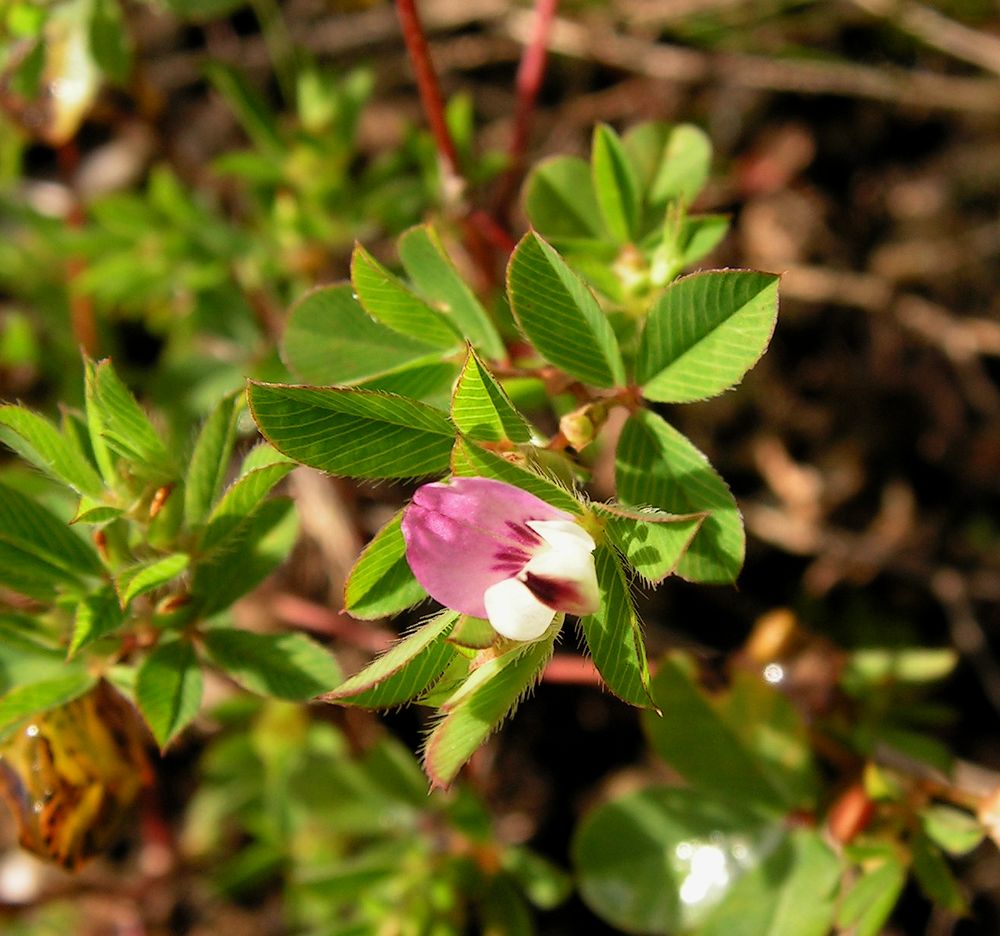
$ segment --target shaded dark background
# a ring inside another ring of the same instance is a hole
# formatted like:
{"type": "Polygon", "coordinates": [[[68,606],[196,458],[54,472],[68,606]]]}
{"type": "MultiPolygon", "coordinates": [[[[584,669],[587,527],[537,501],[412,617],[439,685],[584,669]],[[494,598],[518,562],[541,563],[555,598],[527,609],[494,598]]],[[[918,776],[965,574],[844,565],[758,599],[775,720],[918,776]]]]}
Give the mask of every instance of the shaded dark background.
{"type": "MultiPolygon", "coordinates": [[[[995,661],[1000,586],[1000,14],[991,2],[916,4],[613,0],[563,5],[534,122],[529,159],[556,153],[587,153],[593,123],[603,120],[622,130],[643,119],[694,122],[707,130],[717,150],[713,179],[694,209],[732,214],[732,232],[706,265],[752,267],[783,273],[779,325],[768,353],[736,393],[669,413],[731,484],[746,516],[749,558],[737,588],[706,588],[668,581],[642,608],[653,652],[680,642],[717,661],[741,645],[761,613],[791,607],[807,627],[845,646],[874,642],[956,646],[962,657],[957,671],[937,696],[952,712],[939,737],[960,756],[1000,770],[1000,669],[995,661]],[[914,11],[935,11],[965,23],[961,44],[914,11]]],[[[543,685],[495,742],[492,799],[501,813],[529,823],[538,849],[565,865],[567,843],[577,819],[616,775],[647,757],[635,713],[594,688],[543,685]]],[[[240,130],[199,74],[206,54],[241,65],[264,91],[277,95],[257,20],[245,10],[222,22],[182,27],[137,5],[128,16],[152,90],[160,97],[154,147],[190,185],[211,185],[204,168],[215,155],[240,143],[240,130]]],[[[420,111],[392,7],[291,0],[281,5],[292,35],[327,65],[372,67],[377,91],[361,122],[362,149],[374,154],[399,145],[407,124],[420,122],[420,111]]],[[[472,95],[482,148],[505,148],[512,129],[514,75],[530,22],[528,7],[490,0],[422,4],[445,91],[472,95]]],[[[964,885],[975,895],[970,919],[957,922],[931,909],[911,884],[887,933],[994,934],[1000,927],[1000,859],[989,843],[957,864],[964,885]]],[[[111,93],[78,138],[84,154],[121,134],[136,117],[122,93],[111,93]]],[[[576,900],[538,920],[544,934],[610,933],[576,900]]],[[[118,332],[119,351],[136,369],[156,362],[156,337],[131,323],[118,332]]],[[[195,751],[181,750],[165,763],[178,791],[186,789],[195,751]]],[[[41,178],[56,171],[56,154],[41,144],[29,152],[28,170],[41,178]]],[[[408,711],[385,719],[405,740],[420,742],[420,715],[408,711]]],[[[347,253],[322,270],[324,280],[346,275],[347,253]]],[[[203,932],[177,909],[176,932],[203,932]]],[[[310,575],[292,572],[289,588],[310,575]]]]}

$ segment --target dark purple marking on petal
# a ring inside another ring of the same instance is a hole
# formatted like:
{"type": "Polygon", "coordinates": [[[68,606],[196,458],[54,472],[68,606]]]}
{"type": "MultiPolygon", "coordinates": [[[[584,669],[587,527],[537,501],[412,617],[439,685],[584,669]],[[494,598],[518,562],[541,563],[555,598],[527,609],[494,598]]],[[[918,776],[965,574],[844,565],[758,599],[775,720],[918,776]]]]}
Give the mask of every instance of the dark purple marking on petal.
{"type": "Polygon", "coordinates": [[[539,601],[555,610],[573,613],[575,608],[580,608],[583,604],[583,596],[575,584],[561,580],[550,579],[527,572],[520,578],[539,601]]]}
{"type": "Polygon", "coordinates": [[[497,561],[507,563],[516,563],[523,567],[531,559],[531,553],[514,546],[508,545],[502,547],[495,551],[494,558],[497,561]]]}
{"type": "Polygon", "coordinates": [[[507,519],[505,526],[510,536],[525,546],[532,547],[539,545],[543,542],[542,538],[533,530],[525,525],[507,519]]]}
{"type": "Polygon", "coordinates": [[[524,564],[516,563],[495,563],[490,568],[491,572],[499,573],[504,578],[509,578],[516,577],[522,570],[524,564]]]}

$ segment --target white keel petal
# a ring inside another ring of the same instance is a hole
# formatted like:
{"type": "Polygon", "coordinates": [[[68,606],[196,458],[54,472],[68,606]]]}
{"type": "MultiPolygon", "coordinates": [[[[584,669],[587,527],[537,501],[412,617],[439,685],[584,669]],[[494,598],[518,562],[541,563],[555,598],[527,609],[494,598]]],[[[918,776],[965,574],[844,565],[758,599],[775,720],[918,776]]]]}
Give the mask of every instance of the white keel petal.
{"type": "Polygon", "coordinates": [[[503,636],[513,640],[522,641],[536,640],[544,634],[555,616],[555,612],[537,599],[526,585],[514,578],[510,578],[495,584],[486,589],[483,596],[488,618],[493,628],[503,636]]]}

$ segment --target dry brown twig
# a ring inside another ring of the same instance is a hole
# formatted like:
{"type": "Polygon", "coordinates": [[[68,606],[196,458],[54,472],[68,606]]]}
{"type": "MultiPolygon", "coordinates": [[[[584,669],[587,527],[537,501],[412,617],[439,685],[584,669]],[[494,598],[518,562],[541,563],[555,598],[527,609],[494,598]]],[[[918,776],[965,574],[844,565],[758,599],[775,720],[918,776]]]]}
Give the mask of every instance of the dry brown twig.
{"type": "MultiPolygon", "coordinates": [[[[550,52],[596,62],[667,81],[688,84],[715,83],[752,89],[809,94],[828,94],[867,98],[927,109],[952,110],[993,114],[1000,113],[1000,82],[990,79],[958,77],[914,70],[891,70],[844,62],[791,61],[744,54],[709,53],[648,40],[558,17],[553,24],[550,52]]],[[[512,11],[499,26],[519,42],[530,42],[531,24],[527,15],[512,11]]]]}
{"type": "Polygon", "coordinates": [[[927,45],[968,63],[976,65],[996,75],[1000,75],[1000,38],[965,25],[950,18],[929,7],[911,0],[851,0],[856,6],[875,16],[889,20],[927,45]]]}

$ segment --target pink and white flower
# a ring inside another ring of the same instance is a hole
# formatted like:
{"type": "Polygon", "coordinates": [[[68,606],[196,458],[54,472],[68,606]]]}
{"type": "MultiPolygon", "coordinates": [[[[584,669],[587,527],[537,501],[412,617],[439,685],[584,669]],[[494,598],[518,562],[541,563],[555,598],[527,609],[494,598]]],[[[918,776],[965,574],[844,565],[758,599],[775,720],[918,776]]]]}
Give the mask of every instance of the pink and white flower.
{"type": "Polygon", "coordinates": [[[407,560],[413,573],[428,594],[443,605],[461,613],[488,619],[495,630],[509,639],[528,642],[544,635],[557,612],[585,615],[597,611],[600,601],[593,556],[595,541],[570,514],[517,487],[496,480],[473,477],[420,486],[404,512],[402,524],[407,560]]]}

